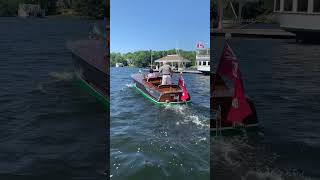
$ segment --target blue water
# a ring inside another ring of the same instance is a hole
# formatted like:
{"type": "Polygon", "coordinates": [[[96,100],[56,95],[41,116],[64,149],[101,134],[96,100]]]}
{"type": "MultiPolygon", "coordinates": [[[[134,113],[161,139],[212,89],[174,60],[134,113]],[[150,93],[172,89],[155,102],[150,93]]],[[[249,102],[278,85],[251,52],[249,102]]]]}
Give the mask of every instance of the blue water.
{"type": "MultiPolygon", "coordinates": [[[[239,58],[240,68],[244,78],[245,88],[248,96],[254,101],[258,115],[261,129],[259,133],[245,136],[217,138],[212,138],[211,145],[213,164],[211,172],[216,179],[291,179],[320,179],[320,158],[319,154],[320,150],[320,100],[319,96],[320,78],[320,45],[304,45],[296,44],[295,40],[263,39],[233,38],[231,41],[231,46],[239,58]]],[[[219,59],[224,43],[223,39],[218,37],[214,37],[214,45],[215,59],[219,59]]]]}
{"type": "Polygon", "coordinates": [[[87,37],[93,22],[76,19],[38,19],[0,18],[0,127],[0,179],[79,179],[83,178],[92,179],[104,179],[107,164],[106,129],[107,116],[106,112],[96,100],[74,83],[73,66],[70,52],[66,48],[66,41],[87,37]]]}
{"type": "MultiPolygon", "coordinates": [[[[140,72],[138,68],[128,68],[111,68],[111,103],[110,146],[111,156],[110,154],[111,179],[131,180],[152,179],[152,180],[163,179],[173,180],[180,179],[209,179],[209,115],[209,87],[210,77],[201,75],[189,74],[185,74],[184,77],[189,92],[193,101],[192,105],[187,105],[171,107],[159,107],[154,104],[135,91],[132,86],[131,74],[140,72]]],[[[176,74],[174,82],[178,81],[176,74]]]]}

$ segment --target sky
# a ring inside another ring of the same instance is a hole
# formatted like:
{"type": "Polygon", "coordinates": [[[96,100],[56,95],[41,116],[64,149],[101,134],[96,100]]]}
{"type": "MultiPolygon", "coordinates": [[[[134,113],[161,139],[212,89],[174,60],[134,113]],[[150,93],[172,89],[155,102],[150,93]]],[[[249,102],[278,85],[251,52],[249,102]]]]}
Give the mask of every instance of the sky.
{"type": "Polygon", "coordinates": [[[110,0],[110,48],[111,52],[118,52],[123,53],[132,52],[140,50],[165,50],[178,48],[185,50],[195,50],[196,42],[203,42],[206,48],[210,46],[210,0],[110,0]]]}

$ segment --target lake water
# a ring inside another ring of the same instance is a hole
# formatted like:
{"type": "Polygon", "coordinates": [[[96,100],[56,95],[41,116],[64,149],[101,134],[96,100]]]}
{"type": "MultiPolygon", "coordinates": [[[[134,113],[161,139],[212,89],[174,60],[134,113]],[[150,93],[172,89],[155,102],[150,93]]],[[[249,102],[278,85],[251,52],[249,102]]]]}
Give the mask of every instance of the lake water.
{"type": "MultiPolygon", "coordinates": [[[[210,77],[202,75],[186,74],[184,76],[188,91],[190,93],[193,103],[189,105],[170,107],[159,107],[149,101],[133,89],[130,75],[139,72],[138,68],[125,68],[111,68],[111,101],[110,146],[111,150],[110,161],[111,179],[132,180],[150,179],[155,180],[160,179],[172,180],[181,179],[209,179],[209,115],[209,108],[210,104],[209,95],[209,87],[210,77]]],[[[174,82],[177,82],[178,75],[176,73],[174,82]]]]}
{"type": "MultiPolygon", "coordinates": [[[[256,179],[273,179],[277,180],[284,179],[292,180],[305,179],[320,179],[320,158],[319,154],[320,150],[320,98],[319,94],[320,80],[320,45],[304,45],[296,44],[294,40],[264,39],[233,38],[231,41],[231,46],[239,58],[240,68],[244,78],[245,87],[247,95],[254,101],[260,123],[261,129],[259,133],[249,134],[242,136],[217,138],[212,136],[211,141],[211,156],[213,165],[211,171],[214,179],[225,179],[234,180],[243,179],[247,180],[256,179]]],[[[213,43],[215,59],[219,58],[225,41],[219,37],[214,37],[213,43]]]]}
{"type": "Polygon", "coordinates": [[[0,127],[0,179],[103,179],[106,175],[108,150],[106,146],[107,125],[107,113],[96,100],[74,84],[73,68],[71,55],[66,48],[66,41],[87,37],[93,22],[76,19],[38,19],[0,18],[0,127]]]}

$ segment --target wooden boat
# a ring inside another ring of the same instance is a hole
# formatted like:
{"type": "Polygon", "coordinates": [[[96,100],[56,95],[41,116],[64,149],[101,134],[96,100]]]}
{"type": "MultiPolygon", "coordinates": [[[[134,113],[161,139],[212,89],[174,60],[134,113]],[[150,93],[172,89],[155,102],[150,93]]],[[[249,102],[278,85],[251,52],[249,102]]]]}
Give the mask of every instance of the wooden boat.
{"type": "Polygon", "coordinates": [[[191,102],[190,99],[190,94],[188,99],[184,101],[181,98],[183,91],[182,87],[178,85],[161,85],[161,83],[162,77],[148,78],[146,78],[145,74],[141,73],[139,73],[131,75],[132,80],[133,79],[134,83],[133,87],[141,94],[148,99],[153,102],[160,105],[171,104],[185,104],[191,102]]]}
{"type": "Polygon", "coordinates": [[[248,116],[240,123],[234,123],[227,121],[227,117],[232,104],[233,94],[233,89],[229,88],[220,76],[215,74],[211,74],[211,82],[216,78],[215,86],[215,90],[211,96],[211,105],[212,115],[210,123],[210,128],[212,135],[226,135],[237,134],[241,133],[245,130],[247,131],[256,130],[258,127],[258,121],[255,107],[253,101],[247,97],[247,100],[251,109],[252,113],[248,116]]]}
{"type": "Polygon", "coordinates": [[[90,38],[81,40],[74,41],[67,44],[68,48],[71,50],[72,54],[74,67],[76,76],[80,83],[88,92],[99,100],[103,103],[107,105],[109,101],[109,55],[108,55],[106,39],[103,36],[103,38],[91,35],[90,38]]]}

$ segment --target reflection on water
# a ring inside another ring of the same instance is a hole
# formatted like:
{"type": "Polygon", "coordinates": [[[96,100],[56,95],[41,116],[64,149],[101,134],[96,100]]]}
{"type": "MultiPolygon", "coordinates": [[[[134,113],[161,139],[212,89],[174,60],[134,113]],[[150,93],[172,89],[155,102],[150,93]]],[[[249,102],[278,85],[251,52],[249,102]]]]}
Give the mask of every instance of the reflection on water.
{"type": "MultiPolygon", "coordinates": [[[[111,174],[112,179],[192,179],[209,179],[209,130],[208,126],[209,122],[209,76],[185,74],[184,77],[189,92],[193,101],[193,105],[171,106],[158,107],[139,94],[132,88],[131,83],[130,75],[139,71],[137,68],[111,68],[111,174]]],[[[178,80],[176,75],[174,82],[178,80]]]]}
{"type": "MultiPolygon", "coordinates": [[[[236,137],[212,138],[211,144],[211,148],[213,163],[212,171],[215,179],[300,179],[319,179],[320,156],[318,156],[320,148],[320,121],[319,123],[320,107],[319,89],[320,83],[320,45],[300,45],[291,40],[255,39],[233,38],[231,44],[240,61],[240,68],[244,78],[245,88],[247,93],[255,103],[261,128],[261,131],[257,134],[247,134],[246,136],[236,137]]],[[[215,37],[214,44],[215,56],[219,57],[224,43],[222,39],[215,37]]]]}

